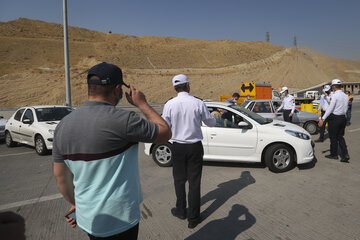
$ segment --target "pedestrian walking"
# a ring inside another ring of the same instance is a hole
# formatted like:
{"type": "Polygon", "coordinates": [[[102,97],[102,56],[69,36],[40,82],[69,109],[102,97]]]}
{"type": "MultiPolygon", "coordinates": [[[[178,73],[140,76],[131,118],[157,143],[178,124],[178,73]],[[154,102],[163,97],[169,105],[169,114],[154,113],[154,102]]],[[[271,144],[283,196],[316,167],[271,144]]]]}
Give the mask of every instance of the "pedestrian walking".
{"type": "Polygon", "coordinates": [[[275,110],[275,114],[276,113],[282,109],[284,109],[283,111],[283,115],[284,121],[288,122],[292,122],[292,117],[294,113],[295,109],[295,98],[291,95],[290,95],[287,87],[283,87],[281,92],[280,93],[284,95],[281,106],[279,108],[275,110]]]}
{"type": "Polygon", "coordinates": [[[143,93],[132,86],[126,85],[123,81],[121,68],[104,62],[91,68],[87,74],[88,92],[88,101],[64,118],[58,125],[54,133],[53,156],[53,168],[60,191],[64,197],[71,205],[70,212],[75,211],[76,217],[68,217],[67,221],[74,227],[78,226],[88,233],[89,239],[137,239],[140,217],[140,204],[142,200],[138,169],[138,142],[167,142],[171,136],[171,130],[165,121],[149,106],[143,93]],[[123,95],[122,85],[131,88],[130,94],[126,93],[127,100],[144,114],[145,119],[135,112],[115,108],[123,95]]]}
{"type": "Polygon", "coordinates": [[[350,126],[351,124],[350,119],[351,121],[351,113],[352,109],[353,97],[351,95],[350,91],[346,91],[346,95],[347,94],[349,99],[348,102],[348,108],[346,114],[346,120],[347,118],[346,126],[350,126]]]}
{"type": "MultiPolygon", "coordinates": [[[[330,96],[331,88],[329,85],[325,85],[323,90],[323,94],[320,97],[320,103],[318,107],[317,111],[318,113],[321,109],[321,115],[320,119],[322,118],[325,113],[330,103],[330,96]]],[[[320,134],[319,139],[315,140],[315,142],[323,142],[324,140],[325,127],[327,122],[327,120],[325,120],[322,126],[321,128],[320,126],[320,134]]]]}
{"type": "Polygon", "coordinates": [[[330,141],[330,155],[324,156],[331,159],[338,159],[338,146],[340,146],[341,153],[340,154],[341,158],[341,162],[348,162],[350,158],[348,154],[347,146],[344,137],[345,130],[346,124],[346,115],[348,104],[348,97],[341,89],[341,81],[338,79],[334,79],[332,82],[332,87],[334,91],[331,98],[330,104],[325,113],[323,117],[319,120],[319,127],[323,127],[324,121],[328,120],[328,124],[330,141]]]}
{"type": "Polygon", "coordinates": [[[164,107],[162,116],[170,126],[173,134],[171,140],[173,142],[172,147],[173,155],[173,175],[176,198],[176,205],[171,210],[172,215],[181,219],[188,219],[188,228],[194,228],[201,222],[200,213],[200,191],[202,171],[203,154],[204,154],[202,143],[203,136],[201,129],[201,122],[204,122],[207,126],[211,127],[215,126],[216,122],[215,118],[211,116],[209,111],[203,101],[190,95],[190,85],[188,79],[184,74],[173,76],[172,83],[178,95],[166,103],[164,107]],[[186,211],[186,196],[185,185],[187,181],[189,185],[188,200],[188,211],[186,211]]]}

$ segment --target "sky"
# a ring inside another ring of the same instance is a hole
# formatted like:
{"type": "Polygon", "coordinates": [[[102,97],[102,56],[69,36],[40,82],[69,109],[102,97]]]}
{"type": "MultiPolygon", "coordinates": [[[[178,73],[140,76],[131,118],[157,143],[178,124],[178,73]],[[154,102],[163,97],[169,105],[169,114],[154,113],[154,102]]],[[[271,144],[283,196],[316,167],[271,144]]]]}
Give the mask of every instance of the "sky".
{"type": "MultiPolygon", "coordinates": [[[[288,47],[293,46],[294,35],[296,37],[298,46],[304,46],[333,57],[360,60],[360,0],[221,0],[96,0],[67,0],[68,16],[68,25],[104,32],[118,33],[137,36],[167,36],[194,39],[213,40],[266,41],[266,32],[270,32],[270,40],[272,44],[288,47]]],[[[21,17],[63,24],[63,0],[0,0],[0,22],[7,22],[21,17]]]]}

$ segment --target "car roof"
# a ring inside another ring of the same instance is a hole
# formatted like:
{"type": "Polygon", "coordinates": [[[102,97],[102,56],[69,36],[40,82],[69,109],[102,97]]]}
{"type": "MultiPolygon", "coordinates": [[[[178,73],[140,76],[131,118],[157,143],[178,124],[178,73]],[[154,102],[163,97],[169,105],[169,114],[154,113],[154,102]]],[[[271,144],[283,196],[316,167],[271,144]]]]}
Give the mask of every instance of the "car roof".
{"type": "Polygon", "coordinates": [[[67,107],[71,108],[69,106],[59,105],[39,105],[37,106],[30,106],[20,107],[23,108],[36,108],[34,109],[41,108],[52,108],[56,107],[54,108],[61,107],[67,107]]]}
{"type": "Polygon", "coordinates": [[[231,103],[224,102],[214,101],[205,101],[203,102],[207,105],[214,105],[228,107],[226,106],[234,105],[231,103]]]}

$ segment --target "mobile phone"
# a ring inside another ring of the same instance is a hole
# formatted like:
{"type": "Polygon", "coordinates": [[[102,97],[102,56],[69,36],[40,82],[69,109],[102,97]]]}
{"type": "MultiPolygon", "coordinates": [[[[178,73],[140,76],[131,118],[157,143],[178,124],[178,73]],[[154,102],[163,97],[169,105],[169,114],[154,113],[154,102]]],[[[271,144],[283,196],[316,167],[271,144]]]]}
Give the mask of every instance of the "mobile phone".
{"type": "Polygon", "coordinates": [[[76,220],[76,216],[75,209],[70,210],[67,214],[66,212],[65,218],[71,219],[69,218],[74,219],[76,220]]]}

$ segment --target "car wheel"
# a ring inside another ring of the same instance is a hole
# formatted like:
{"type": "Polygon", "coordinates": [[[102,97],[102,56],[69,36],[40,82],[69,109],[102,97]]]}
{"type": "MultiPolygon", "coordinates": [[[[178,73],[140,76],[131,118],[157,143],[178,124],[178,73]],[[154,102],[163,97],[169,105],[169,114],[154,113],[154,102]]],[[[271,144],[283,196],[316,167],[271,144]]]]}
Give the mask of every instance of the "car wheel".
{"type": "Polygon", "coordinates": [[[316,134],[318,131],[318,126],[316,122],[310,121],[308,123],[307,121],[304,125],[304,129],[312,135],[316,134]]]}
{"type": "Polygon", "coordinates": [[[36,152],[40,155],[46,155],[48,152],[48,150],[46,146],[45,142],[42,136],[41,135],[37,135],[35,138],[35,148],[36,152]]]}
{"type": "Polygon", "coordinates": [[[267,149],[265,155],[265,162],[270,171],[277,173],[284,172],[289,170],[294,166],[295,160],[295,155],[292,149],[286,145],[284,144],[274,144],[267,149]]]}
{"type": "Polygon", "coordinates": [[[166,144],[159,144],[155,145],[152,151],[152,157],[156,164],[157,163],[159,166],[163,167],[167,167],[172,166],[172,145],[168,143],[164,143],[166,144]]]}
{"type": "Polygon", "coordinates": [[[6,131],[5,136],[5,142],[7,146],[8,147],[12,147],[16,146],[17,143],[13,141],[11,135],[9,131],[6,131]]]}

